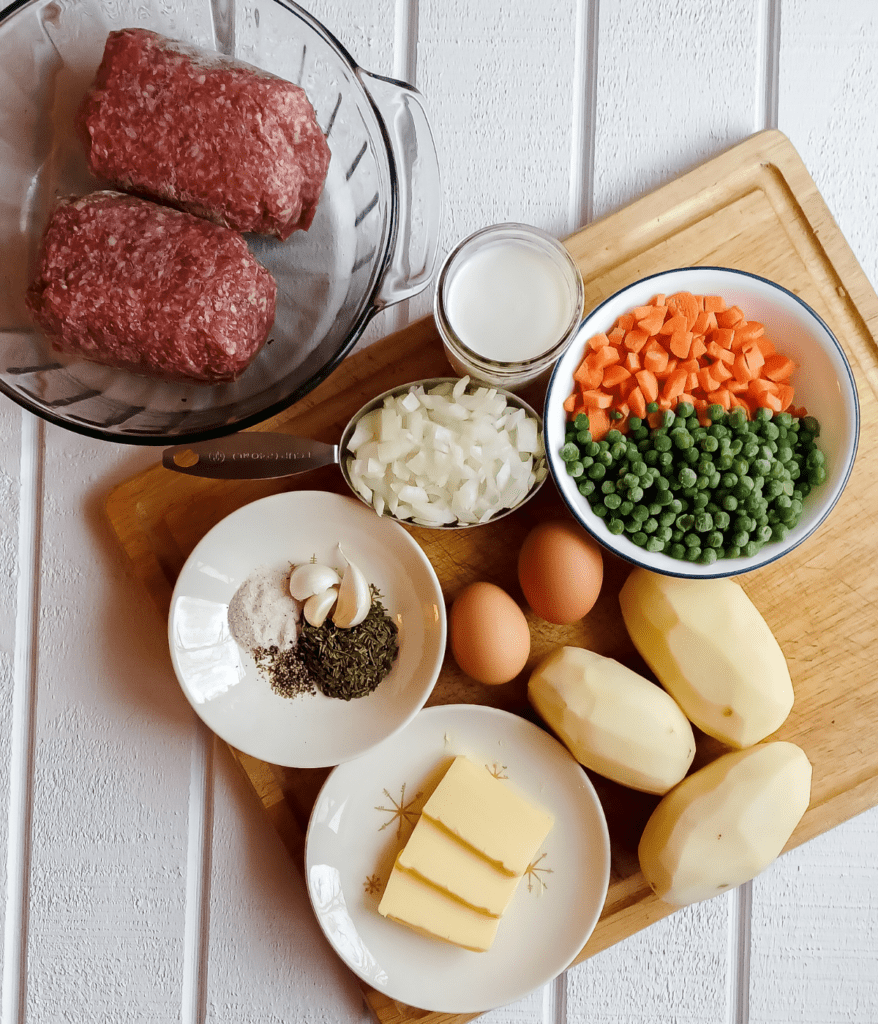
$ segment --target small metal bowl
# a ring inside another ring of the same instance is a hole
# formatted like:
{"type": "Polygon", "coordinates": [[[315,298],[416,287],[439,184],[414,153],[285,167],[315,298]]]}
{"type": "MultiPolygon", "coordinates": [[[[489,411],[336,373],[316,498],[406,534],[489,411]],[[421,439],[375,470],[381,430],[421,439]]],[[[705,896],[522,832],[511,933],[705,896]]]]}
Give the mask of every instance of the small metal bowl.
{"type": "MultiPolygon", "coordinates": [[[[339,464],[344,478],[353,494],[370,507],[375,507],[357,489],[350,476],[350,468],[353,458],[349,451],[348,446],[357,424],[365,415],[382,406],[386,399],[404,395],[415,388],[421,387],[426,390],[444,383],[455,385],[461,379],[453,377],[436,377],[413,382],[388,390],[370,401],[355,414],[344,429],[339,444],[339,464]]],[[[401,522],[430,529],[464,529],[496,521],[515,511],[531,498],[540,488],[548,475],[548,466],[544,449],[535,460],[535,482],[524,498],[513,507],[502,509],[482,523],[469,523],[431,524],[408,518],[404,519],[386,511],[382,513],[401,522]]],[[[472,394],[481,389],[487,389],[502,395],[510,406],[524,410],[538,424],[538,437],[543,438],[543,418],[525,401],[514,393],[476,381],[471,381],[465,390],[466,394],[472,394]]]]}
{"type": "MultiPolygon", "coordinates": [[[[461,378],[438,377],[417,381],[388,390],[367,403],[348,422],[337,445],[282,433],[262,432],[243,432],[218,439],[174,446],[163,451],[163,464],[166,468],[187,475],[232,480],[284,478],[337,463],[351,492],[373,510],[375,506],[357,487],[351,478],[350,469],[353,458],[348,448],[357,425],[364,416],[378,408],[389,398],[404,395],[419,386],[426,390],[441,384],[456,385],[461,378]]],[[[471,395],[482,388],[502,395],[509,406],[522,410],[536,422],[541,451],[536,454],[534,484],[515,506],[501,509],[488,519],[475,523],[458,522],[443,524],[429,523],[399,516],[385,510],[382,514],[401,522],[433,529],[460,529],[495,521],[519,508],[537,492],[548,475],[542,418],[528,403],[513,393],[474,381],[464,390],[471,395]]]]}

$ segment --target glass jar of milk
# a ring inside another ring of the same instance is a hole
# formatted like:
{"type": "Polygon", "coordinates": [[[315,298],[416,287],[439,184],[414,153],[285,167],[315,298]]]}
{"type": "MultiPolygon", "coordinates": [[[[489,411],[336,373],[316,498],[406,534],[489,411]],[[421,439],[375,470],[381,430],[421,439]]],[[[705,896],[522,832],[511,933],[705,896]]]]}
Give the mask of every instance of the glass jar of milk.
{"type": "Polygon", "coordinates": [[[435,301],[435,317],[447,357],[456,372],[512,391],[548,380],[553,365],[568,346],[580,322],[583,310],[584,290],[580,272],[562,244],[540,229],[515,222],[487,227],[467,237],[448,256],[438,274],[435,301]]]}

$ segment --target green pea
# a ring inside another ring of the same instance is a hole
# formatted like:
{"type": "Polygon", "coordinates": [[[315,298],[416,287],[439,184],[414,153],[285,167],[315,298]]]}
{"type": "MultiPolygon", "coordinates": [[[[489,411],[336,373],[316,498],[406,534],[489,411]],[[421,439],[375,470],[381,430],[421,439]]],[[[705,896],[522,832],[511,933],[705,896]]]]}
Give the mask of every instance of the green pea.
{"type": "Polygon", "coordinates": [[[590,429],[590,424],[589,417],[583,413],[578,413],[572,422],[577,431],[586,430],[590,429]]]}
{"type": "Polygon", "coordinates": [[[559,451],[559,455],[564,462],[572,462],[579,459],[580,453],[578,446],[574,443],[568,441],[559,451]]]}

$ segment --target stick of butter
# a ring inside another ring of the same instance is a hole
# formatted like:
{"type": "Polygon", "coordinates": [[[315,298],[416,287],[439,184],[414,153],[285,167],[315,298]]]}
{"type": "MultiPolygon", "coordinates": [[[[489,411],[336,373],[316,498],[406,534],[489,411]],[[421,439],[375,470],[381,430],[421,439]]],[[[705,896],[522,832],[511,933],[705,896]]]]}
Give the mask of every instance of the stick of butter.
{"type": "Polygon", "coordinates": [[[493,942],[500,920],[479,912],[404,870],[395,864],[378,908],[381,914],[417,931],[475,952],[487,951],[493,942]]]}
{"type": "Polygon", "coordinates": [[[502,872],[512,876],[523,875],[553,825],[553,815],[532,804],[517,792],[507,780],[500,780],[464,756],[455,759],[440,783],[423,808],[423,814],[498,867],[502,872]]]}
{"type": "Polygon", "coordinates": [[[487,951],[493,942],[499,922],[522,876],[554,823],[552,815],[530,803],[509,785],[465,757],[456,758],[425,805],[420,818],[406,846],[399,852],[378,909],[379,913],[420,932],[474,951],[487,951]]]}
{"type": "Polygon", "coordinates": [[[398,867],[415,875],[484,914],[499,918],[507,907],[521,878],[500,872],[493,864],[459,841],[423,815],[397,859],[398,867]]]}

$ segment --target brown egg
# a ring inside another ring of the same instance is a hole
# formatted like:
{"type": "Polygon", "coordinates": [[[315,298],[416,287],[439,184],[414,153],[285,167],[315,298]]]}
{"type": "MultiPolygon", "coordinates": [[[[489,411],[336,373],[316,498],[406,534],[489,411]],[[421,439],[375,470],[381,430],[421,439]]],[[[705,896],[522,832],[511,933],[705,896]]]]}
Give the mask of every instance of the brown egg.
{"type": "Polygon", "coordinates": [[[570,520],[553,520],[539,524],[526,537],[519,554],[518,575],[522,590],[531,608],[540,618],[555,624],[570,624],[582,618],[591,610],[599,595],[603,578],[603,564],[600,546],[577,524],[570,520]]]}
{"type": "Polygon", "coordinates": [[[530,652],[530,633],[526,618],[517,603],[501,587],[485,582],[476,582],[463,589],[454,601],[449,612],[448,633],[451,651],[460,669],[467,675],[480,682],[491,685],[508,682],[520,673],[524,667],[530,652]]]}

